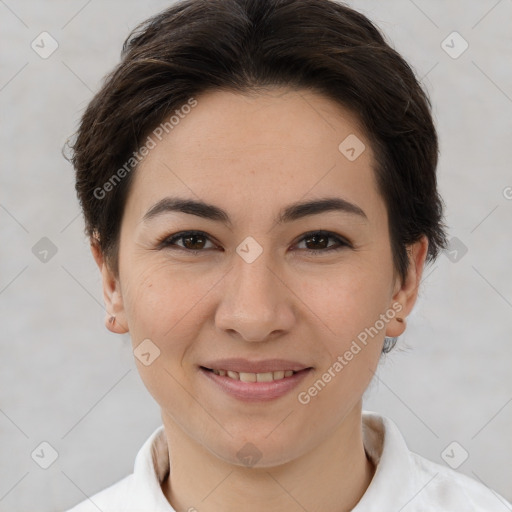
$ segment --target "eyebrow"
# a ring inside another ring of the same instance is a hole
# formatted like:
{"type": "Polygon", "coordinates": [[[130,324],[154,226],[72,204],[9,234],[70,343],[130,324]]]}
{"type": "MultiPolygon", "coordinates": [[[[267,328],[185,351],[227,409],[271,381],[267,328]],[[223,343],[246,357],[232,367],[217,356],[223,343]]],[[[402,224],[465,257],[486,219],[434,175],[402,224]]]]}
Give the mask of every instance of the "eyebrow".
{"type": "MultiPolygon", "coordinates": [[[[169,212],[178,212],[192,215],[218,222],[231,226],[232,223],[227,212],[217,206],[196,200],[176,197],[165,197],[153,205],[145,214],[142,220],[146,222],[156,217],[169,212]]],[[[347,214],[358,216],[367,221],[368,219],[365,213],[359,206],[339,197],[327,197],[305,202],[297,202],[287,206],[280,212],[275,222],[279,224],[290,222],[309,216],[331,211],[341,212],[347,214]]]]}

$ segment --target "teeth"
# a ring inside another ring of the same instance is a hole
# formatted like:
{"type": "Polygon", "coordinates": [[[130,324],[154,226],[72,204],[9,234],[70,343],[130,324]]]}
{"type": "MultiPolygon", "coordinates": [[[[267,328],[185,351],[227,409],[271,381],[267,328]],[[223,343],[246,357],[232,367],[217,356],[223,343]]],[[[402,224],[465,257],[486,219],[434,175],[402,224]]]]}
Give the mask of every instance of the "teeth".
{"type": "Polygon", "coordinates": [[[214,369],[213,372],[217,375],[222,376],[226,376],[233,379],[238,380],[245,382],[270,382],[276,380],[280,380],[284,378],[290,377],[296,372],[289,370],[286,371],[282,370],[273,372],[257,373],[238,372],[227,370],[220,370],[214,369]]]}
{"type": "Polygon", "coordinates": [[[252,373],[239,372],[239,380],[243,381],[244,382],[256,382],[258,374],[252,373]]]}
{"type": "Polygon", "coordinates": [[[273,373],[274,372],[268,372],[266,373],[260,373],[254,374],[256,377],[257,382],[270,382],[274,380],[273,373]]]}

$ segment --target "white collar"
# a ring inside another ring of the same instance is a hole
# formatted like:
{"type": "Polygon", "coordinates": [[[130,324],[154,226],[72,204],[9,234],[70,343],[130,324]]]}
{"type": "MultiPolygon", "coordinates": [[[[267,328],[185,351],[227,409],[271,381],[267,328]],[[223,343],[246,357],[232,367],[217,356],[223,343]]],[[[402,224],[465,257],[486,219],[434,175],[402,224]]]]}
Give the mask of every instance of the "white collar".
{"type": "MultiPolygon", "coordinates": [[[[369,411],[363,411],[362,420],[364,446],[368,455],[377,469],[367,490],[352,512],[382,512],[384,504],[398,504],[402,506],[414,497],[410,489],[418,491],[428,482],[418,479],[418,475],[411,471],[414,462],[402,436],[395,424],[387,418],[369,411]]],[[[162,425],[156,429],[143,445],[136,457],[134,468],[134,485],[137,490],[137,497],[141,507],[157,512],[174,512],[161,490],[161,484],[169,471],[169,459],[164,427],[162,425]]]]}
{"type": "MultiPolygon", "coordinates": [[[[421,512],[433,510],[437,512],[449,512],[464,510],[475,512],[512,512],[512,505],[499,495],[482,484],[445,466],[430,461],[410,451],[396,425],[389,418],[364,410],[362,416],[363,442],[367,453],[376,467],[375,475],[365,493],[352,512],[379,512],[386,511],[421,512]]],[[[105,512],[175,512],[164,495],[160,485],[169,472],[169,457],[164,425],[157,428],[145,442],[136,456],[133,473],[67,512],[97,512],[98,508],[105,512]]]]}

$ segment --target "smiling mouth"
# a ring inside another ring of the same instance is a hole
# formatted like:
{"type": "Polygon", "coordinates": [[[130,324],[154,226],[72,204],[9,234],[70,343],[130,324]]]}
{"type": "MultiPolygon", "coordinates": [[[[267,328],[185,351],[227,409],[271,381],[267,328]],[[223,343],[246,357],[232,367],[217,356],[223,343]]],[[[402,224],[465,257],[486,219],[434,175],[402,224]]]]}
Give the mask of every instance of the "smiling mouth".
{"type": "Polygon", "coordinates": [[[299,371],[287,370],[280,370],[272,372],[257,373],[241,372],[219,369],[214,369],[203,367],[200,368],[212,372],[216,375],[245,382],[269,382],[286,379],[297,373],[300,373],[308,370],[308,368],[299,371]]]}

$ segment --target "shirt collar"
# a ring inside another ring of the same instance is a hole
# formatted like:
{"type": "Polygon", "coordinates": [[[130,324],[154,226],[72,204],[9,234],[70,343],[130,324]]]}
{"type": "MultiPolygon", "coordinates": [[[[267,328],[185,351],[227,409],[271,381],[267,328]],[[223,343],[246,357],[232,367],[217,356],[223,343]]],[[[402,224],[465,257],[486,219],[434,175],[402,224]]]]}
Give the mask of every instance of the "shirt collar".
{"type": "MultiPolygon", "coordinates": [[[[353,510],[353,512],[378,512],[403,507],[421,490],[425,483],[419,481],[411,455],[401,434],[396,425],[389,419],[373,412],[363,411],[362,418],[363,440],[366,452],[376,468],[375,474],[366,492],[353,510]]],[[[161,484],[170,470],[168,450],[164,427],[162,424],[148,438],[137,454],[134,465],[133,500],[134,510],[139,506],[141,510],[151,510],[155,512],[175,512],[162,492],[161,484]]]]}
{"type": "Polygon", "coordinates": [[[155,512],[175,512],[167,500],[161,488],[161,484],[167,475],[170,467],[169,461],[168,447],[163,424],[156,429],[146,441],[137,454],[134,465],[134,479],[133,483],[134,487],[133,498],[133,509],[148,510],[155,512]]]}
{"type": "Polygon", "coordinates": [[[352,512],[380,512],[384,510],[401,510],[421,490],[425,482],[418,482],[418,476],[412,456],[398,427],[389,419],[373,412],[363,411],[362,419],[363,441],[366,452],[376,468],[375,473],[365,493],[352,512]]]}

